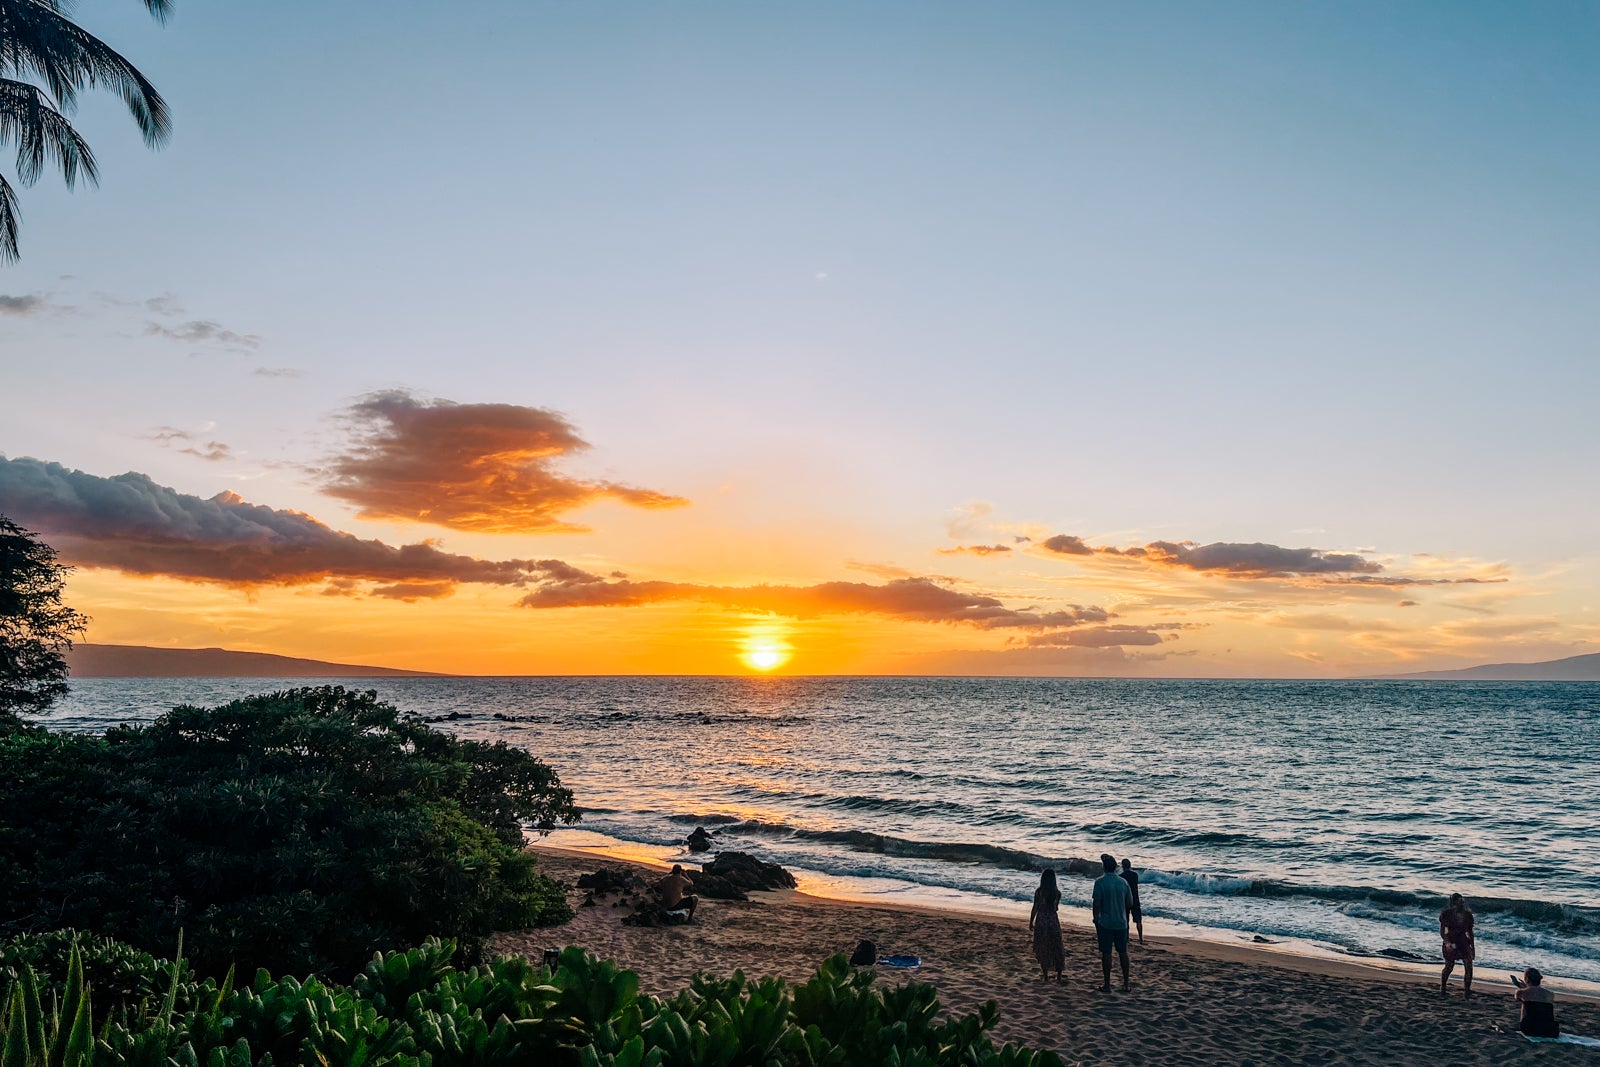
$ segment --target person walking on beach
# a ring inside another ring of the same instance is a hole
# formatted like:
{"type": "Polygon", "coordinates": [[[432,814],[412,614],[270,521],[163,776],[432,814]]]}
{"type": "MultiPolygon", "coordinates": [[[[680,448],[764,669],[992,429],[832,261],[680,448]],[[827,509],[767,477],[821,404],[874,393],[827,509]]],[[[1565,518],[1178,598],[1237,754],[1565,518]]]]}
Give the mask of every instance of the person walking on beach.
{"type": "Polygon", "coordinates": [[[1139,943],[1145,944],[1142,923],[1142,910],[1139,891],[1139,873],[1131,867],[1131,860],[1125,857],[1121,862],[1121,869],[1120,876],[1128,885],[1131,895],[1131,916],[1137,930],[1139,943]]]}
{"type": "Polygon", "coordinates": [[[1101,859],[1105,873],[1094,882],[1092,900],[1092,914],[1102,965],[1103,982],[1098,991],[1105,993],[1111,992],[1111,954],[1114,947],[1120,958],[1123,992],[1129,991],[1128,918],[1132,905],[1130,887],[1117,873],[1117,861],[1110,854],[1102,854],[1101,859]]]}
{"type": "Polygon", "coordinates": [[[1061,896],[1057,883],[1056,873],[1052,868],[1042,872],[1040,883],[1035,893],[1029,920],[1029,928],[1033,936],[1033,951],[1046,981],[1053,969],[1057,982],[1062,981],[1065,961],[1063,939],[1058,913],[1061,896]]]}
{"type": "Polygon", "coordinates": [[[1446,908],[1440,913],[1439,920],[1444,964],[1440,984],[1441,994],[1447,993],[1448,980],[1457,962],[1462,963],[1464,996],[1470,999],[1473,974],[1473,962],[1475,954],[1474,935],[1474,916],[1460,893],[1452,893],[1446,908]]]}

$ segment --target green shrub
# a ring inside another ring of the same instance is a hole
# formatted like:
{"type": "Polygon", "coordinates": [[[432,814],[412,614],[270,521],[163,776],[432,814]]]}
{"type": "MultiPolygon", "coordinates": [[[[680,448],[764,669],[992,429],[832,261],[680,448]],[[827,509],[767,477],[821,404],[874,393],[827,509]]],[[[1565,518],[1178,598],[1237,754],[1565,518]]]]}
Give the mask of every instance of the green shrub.
{"type": "MultiPolygon", "coordinates": [[[[454,966],[455,946],[433,940],[416,949],[377,955],[350,986],[258,974],[247,988],[196,982],[180,964],[138,965],[168,980],[164,998],[117,1004],[95,1031],[88,1029],[90,992],[76,942],[66,942],[69,953],[0,950],[0,958],[41,960],[40,974],[22,964],[6,994],[12,1009],[0,1017],[0,1046],[60,1050],[94,1032],[95,1067],[260,1067],[264,1065],[321,1064],[339,1067],[740,1067],[1061,1067],[1059,1056],[1009,1045],[997,1049],[987,1036],[998,1015],[992,1001],[974,1016],[943,1018],[933,987],[914,984],[882,991],[839,956],[827,961],[812,980],[792,989],[778,979],[696,978],[690,988],[666,1000],[639,995],[637,976],[575,948],[564,950],[554,972],[515,957],[466,968],[454,966]],[[68,1010],[51,1013],[40,1005],[62,1003],[68,1010]]],[[[46,1059],[5,1059],[5,1064],[44,1064],[46,1059]]]]}
{"type": "Polygon", "coordinates": [[[523,827],[544,830],[579,817],[571,795],[547,766],[521,750],[458,739],[403,716],[374,695],[327,686],[254,697],[211,709],[180,707],[147,726],[115,728],[102,737],[31,731],[0,734],[0,780],[9,782],[0,820],[0,935],[69,926],[114,936],[148,951],[172,953],[180,930],[186,930],[195,966],[215,975],[230,966],[349,977],[377,950],[413,945],[432,934],[451,937],[471,956],[492,931],[563,921],[570,915],[561,887],[538,873],[522,845],[523,827]]]}

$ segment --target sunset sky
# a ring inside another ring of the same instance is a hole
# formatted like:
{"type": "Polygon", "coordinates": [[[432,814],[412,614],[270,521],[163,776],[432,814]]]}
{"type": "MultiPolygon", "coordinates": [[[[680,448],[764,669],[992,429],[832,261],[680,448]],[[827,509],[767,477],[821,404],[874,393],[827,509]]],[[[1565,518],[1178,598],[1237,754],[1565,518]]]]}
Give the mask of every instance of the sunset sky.
{"type": "Polygon", "coordinates": [[[102,187],[69,193],[50,177],[22,192],[22,262],[0,269],[0,512],[39,532],[77,566],[68,590],[98,642],[224,647],[436,671],[484,673],[887,673],[1318,676],[1385,673],[1600,652],[1600,137],[1600,9],[1591,3],[906,4],[184,3],[164,29],[132,2],[83,4],[80,18],[149,74],[174,109],[173,143],[149,153],[115,99],[86,99],[78,123],[101,157],[102,187]]]}

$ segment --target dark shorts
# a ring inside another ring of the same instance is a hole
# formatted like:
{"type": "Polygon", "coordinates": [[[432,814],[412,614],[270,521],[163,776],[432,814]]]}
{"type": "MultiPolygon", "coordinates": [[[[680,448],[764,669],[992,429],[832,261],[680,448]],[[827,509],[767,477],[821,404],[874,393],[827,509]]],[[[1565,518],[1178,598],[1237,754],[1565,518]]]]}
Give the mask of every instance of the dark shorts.
{"type": "Polygon", "coordinates": [[[1128,932],[1127,928],[1113,929],[1096,924],[1095,929],[1099,951],[1102,955],[1111,953],[1114,949],[1121,953],[1126,953],[1128,948],[1128,932]]]}

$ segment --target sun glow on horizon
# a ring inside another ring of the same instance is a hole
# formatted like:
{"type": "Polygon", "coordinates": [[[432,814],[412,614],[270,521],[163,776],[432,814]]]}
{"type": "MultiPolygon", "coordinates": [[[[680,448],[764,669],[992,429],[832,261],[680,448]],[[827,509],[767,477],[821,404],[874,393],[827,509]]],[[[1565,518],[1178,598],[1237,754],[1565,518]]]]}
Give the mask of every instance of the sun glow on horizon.
{"type": "Polygon", "coordinates": [[[792,648],[782,634],[773,626],[762,626],[749,632],[743,642],[739,657],[746,666],[757,672],[770,672],[784,665],[792,657],[792,648]]]}

